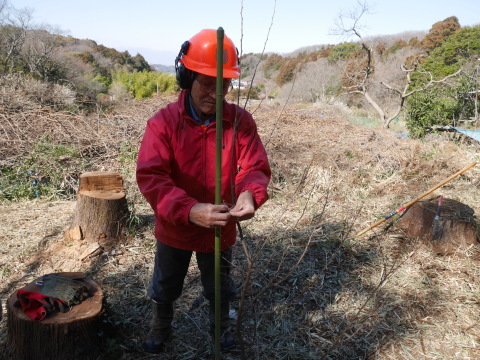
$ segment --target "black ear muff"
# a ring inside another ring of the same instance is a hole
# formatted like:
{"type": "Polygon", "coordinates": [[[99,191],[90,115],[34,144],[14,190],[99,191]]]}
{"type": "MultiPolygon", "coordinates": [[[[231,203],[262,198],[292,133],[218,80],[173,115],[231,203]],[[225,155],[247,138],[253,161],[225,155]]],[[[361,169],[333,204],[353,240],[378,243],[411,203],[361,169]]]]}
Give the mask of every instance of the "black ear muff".
{"type": "Polygon", "coordinates": [[[239,51],[237,47],[235,47],[236,52],[237,56],[237,61],[239,67],[240,65],[240,60],[239,51]]]}
{"type": "Polygon", "coordinates": [[[182,45],[179,53],[175,60],[175,64],[176,78],[178,84],[181,89],[190,89],[193,81],[193,72],[185,67],[180,61],[183,57],[183,56],[187,54],[190,43],[189,41],[185,41],[182,45]]]}

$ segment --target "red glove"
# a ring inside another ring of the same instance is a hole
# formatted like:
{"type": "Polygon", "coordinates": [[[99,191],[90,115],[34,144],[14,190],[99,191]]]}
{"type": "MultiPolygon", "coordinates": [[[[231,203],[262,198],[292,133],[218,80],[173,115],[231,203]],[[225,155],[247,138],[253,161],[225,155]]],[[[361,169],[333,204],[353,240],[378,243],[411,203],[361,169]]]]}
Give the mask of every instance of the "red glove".
{"type": "Polygon", "coordinates": [[[58,312],[59,311],[64,312],[68,311],[68,307],[66,303],[62,300],[58,299],[45,295],[35,292],[28,291],[22,290],[18,290],[17,295],[19,302],[25,314],[35,321],[39,321],[43,319],[48,315],[54,312],[58,312]]]}

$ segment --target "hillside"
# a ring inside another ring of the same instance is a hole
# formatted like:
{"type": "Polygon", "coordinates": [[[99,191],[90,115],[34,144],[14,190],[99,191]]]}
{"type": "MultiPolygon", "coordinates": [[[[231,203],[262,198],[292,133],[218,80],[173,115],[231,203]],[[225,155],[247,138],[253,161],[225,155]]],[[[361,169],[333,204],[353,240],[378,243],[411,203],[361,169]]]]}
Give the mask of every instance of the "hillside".
{"type": "MultiPolygon", "coordinates": [[[[424,245],[402,236],[394,226],[382,226],[358,239],[356,233],[382,216],[417,196],[473,161],[479,161],[479,145],[461,137],[455,139],[433,134],[425,141],[399,138],[392,132],[372,123],[368,126],[343,104],[325,101],[312,104],[277,105],[273,102],[250,101],[247,109],[254,113],[273,168],[273,178],[269,188],[270,200],[257,213],[256,218],[243,224],[244,240],[254,260],[251,282],[245,284],[247,265],[240,241],[234,248],[236,283],[246,291],[242,329],[246,357],[260,359],[448,359],[452,358],[471,359],[478,357],[479,320],[480,260],[478,248],[461,249],[452,256],[438,256],[424,245]]],[[[11,119],[10,146],[23,150],[48,138],[51,144],[78,145],[82,155],[66,152],[56,155],[53,148],[45,148],[53,166],[62,166],[65,179],[74,190],[79,171],[98,170],[117,170],[126,178],[129,205],[133,213],[127,241],[110,252],[99,252],[80,260],[86,244],[64,241],[62,232],[67,228],[75,206],[75,200],[47,199],[1,203],[0,242],[0,299],[5,300],[18,288],[45,273],[61,271],[86,271],[103,287],[109,307],[104,320],[111,325],[101,359],[145,359],[140,347],[148,327],[149,307],[145,291],[152,269],[154,249],[152,212],[136,188],[134,176],[135,156],[146,120],[158,109],[176,97],[171,96],[142,101],[133,100],[109,113],[87,114],[69,114],[35,106],[11,119]],[[35,128],[30,137],[23,136],[22,125],[35,122],[35,128]]],[[[207,359],[213,356],[206,328],[207,318],[206,304],[201,301],[197,267],[193,264],[186,280],[184,293],[177,303],[174,323],[177,334],[167,349],[176,355],[165,355],[165,359],[207,359]]],[[[434,193],[463,202],[479,213],[479,167],[477,166],[434,193]]],[[[0,322],[0,353],[3,359],[11,359],[5,344],[6,322],[0,322]]],[[[226,359],[240,359],[240,350],[225,355],[226,359]]],[[[12,152],[8,158],[18,162],[12,152]]]]}
{"type": "Polygon", "coordinates": [[[428,33],[406,32],[392,36],[363,37],[360,28],[338,29],[339,33],[353,40],[335,45],[321,45],[300,50],[290,55],[268,54],[246,54],[241,58],[242,74],[247,83],[253,83],[253,91],[249,91],[251,97],[274,99],[279,103],[310,103],[327,100],[339,100],[368,117],[379,119],[387,129],[393,122],[404,121],[411,135],[417,137],[422,137],[432,129],[440,127],[457,126],[462,122],[475,122],[478,118],[478,76],[480,49],[480,26],[462,27],[454,15],[433,24],[428,33]]]}
{"type": "MultiPolygon", "coordinates": [[[[427,33],[406,31],[395,35],[369,37],[362,33],[362,17],[368,10],[368,6],[357,3],[358,11],[351,27],[338,23],[334,33],[349,41],[333,44],[319,44],[299,49],[289,54],[264,53],[260,54],[241,54],[241,85],[233,93],[239,92],[242,98],[274,100],[278,103],[310,103],[339,100],[370,118],[377,118],[387,128],[394,122],[402,121],[412,136],[421,137],[432,129],[449,126],[478,119],[478,59],[480,55],[480,26],[461,26],[457,17],[452,16],[434,23],[427,33]]],[[[87,39],[82,40],[62,35],[59,30],[47,25],[33,28],[30,24],[30,10],[20,11],[5,6],[0,9],[0,75],[24,76],[26,81],[38,80],[47,84],[54,89],[54,96],[34,95],[40,102],[77,111],[90,110],[97,106],[109,107],[112,102],[121,102],[130,96],[139,99],[162,93],[171,93],[178,89],[172,67],[161,67],[148,64],[141,54],[132,55],[127,52],[120,52],[87,39]],[[153,72],[157,67],[166,72],[153,72]]]]}
{"type": "Polygon", "coordinates": [[[174,74],[175,72],[175,68],[174,66],[170,66],[158,64],[153,64],[152,66],[158,71],[160,71],[164,73],[170,73],[174,74]]]}

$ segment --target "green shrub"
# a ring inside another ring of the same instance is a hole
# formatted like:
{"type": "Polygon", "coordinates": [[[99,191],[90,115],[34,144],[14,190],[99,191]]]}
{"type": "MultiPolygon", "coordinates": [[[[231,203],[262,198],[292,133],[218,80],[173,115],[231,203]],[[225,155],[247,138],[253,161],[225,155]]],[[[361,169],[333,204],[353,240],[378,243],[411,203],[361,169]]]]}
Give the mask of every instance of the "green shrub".
{"type": "Polygon", "coordinates": [[[451,89],[432,89],[417,93],[408,98],[407,113],[406,125],[412,137],[422,137],[434,126],[445,126],[450,124],[459,114],[461,110],[461,104],[455,96],[455,91],[451,89]]]}
{"type": "MultiPolygon", "coordinates": [[[[445,83],[436,84],[427,90],[415,94],[407,99],[407,126],[413,136],[423,136],[429,128],[436,125],[443,126],[448,125],[454,120],[458,119],[462,113],[465,117],[473,114],[473,102],[467,95],[475,90],[476,84],[470,80],[464,74],[449,80],[449,84],[445,83]]],[[[444,43],[434,49],[430,55],[420,67],[419,72],[412,75],[412,82],[410,90],[422,88],[430,81],[430,74],[436,81],[456,72],[462,67],[466,72],[471,64],[477,65],[480,54],[480,26],[463,28],[448,37],[444,43]]]]}
{"type": "Polygon", "coordinates": [[[351,54],[356,52],[360,50],[361,48],[359,44],[355,43],[344,43],[336,46],[331,50],[327,58],[328,62],[336,62],[341,60],[345,60],[349,58],[351,54]]]}
{"type": "Polygon", "coordinates": [[[392,46],[385,51],[384,55],[394,54],[394,53],[403,48],[407,46],[408,46],[407,42],[403,40],[397,40],[392,46]]]}
{"type": "Polygon", "coordinates": [[[420,88],[426,84],[430,79],[429,73],[437,80],[452,74],[457,71],[468,62],[477,62],[480,55],[480,26],[474,27],[466,27],[459,30],[451,36],[440,46],[435,49],[424,62],[419,69],[420,71],[412,74],[412,79],[411,90],[420,88]]]}
{"type": "Polygon", "coordinates": [[[99,83],[104,85],[107,89],[111,85],[112,81],[111,77],[107,76],[103,76],[99,74],[95,76],[93,80],[99,83]]]}
{"type": "Polygon", "coordinates": [[[452,74],[462,67],[464,64],[472,59],[476,60],[480,55],[480,26],[474,27],[466,27],[459,30],[452,35],[440,46],[433,51],[423,65],[421,69],[431,72],[436,77],[443,77],[452,74]]]}
{"type": "Polygon", "coordinates": [[[113,81],[122,84],[130,93],[134,98],[141,99],[150,97],[157,93],[170,93],[176,91],[177,86],[175,77],[171,74],[159,72],[150,72],[146,71],[130,73],[124,70],[113,73],[113,81]]]}

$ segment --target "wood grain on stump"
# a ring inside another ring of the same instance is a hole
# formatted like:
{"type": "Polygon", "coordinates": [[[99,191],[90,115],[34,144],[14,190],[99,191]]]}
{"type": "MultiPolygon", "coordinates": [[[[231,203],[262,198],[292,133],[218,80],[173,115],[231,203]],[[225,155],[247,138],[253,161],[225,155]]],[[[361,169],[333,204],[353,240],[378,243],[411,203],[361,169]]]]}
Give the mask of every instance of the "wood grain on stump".
{"type": "Polygon", "coordinates": [[[399,220],[396,225],[406,235],[412,238],[418,238],[433,249],[435,253],[446,255],[454,253],[460,248],[464,248],[478,243],[477,232],[477,228],[474,216],[474,211],[468,206],[455,200],[444,198],[439,220],[435,220],[435,216],[438,208],[438,198],[434,198],[426,201],[420,201],[410,207],[399,220]]]}
{"type": "MultiPolygon", "coordinates": [[[[97,358],[100,345],[100,334],[101,316],[103,312],[103,291],[97,283],[87,277],[84,281],[88,284],[90,296],[78,305],[72,307],[68,313],[52,313],[42,320],[37,322],[30,319],[23,311],[21,307],[13,306],[18,299],[16,292],[10,297],[7,303],[7,345],[15,360],[71,360],[80,359],[84,360],[97,358]]],[[[22,288],[24,290],[38,292],[42,289],[35,282],[43,278],[39,278],[22,288]]],[[[85,277],[84,273],[60,273],[59,275],[74,278],[85,277]]]]}

